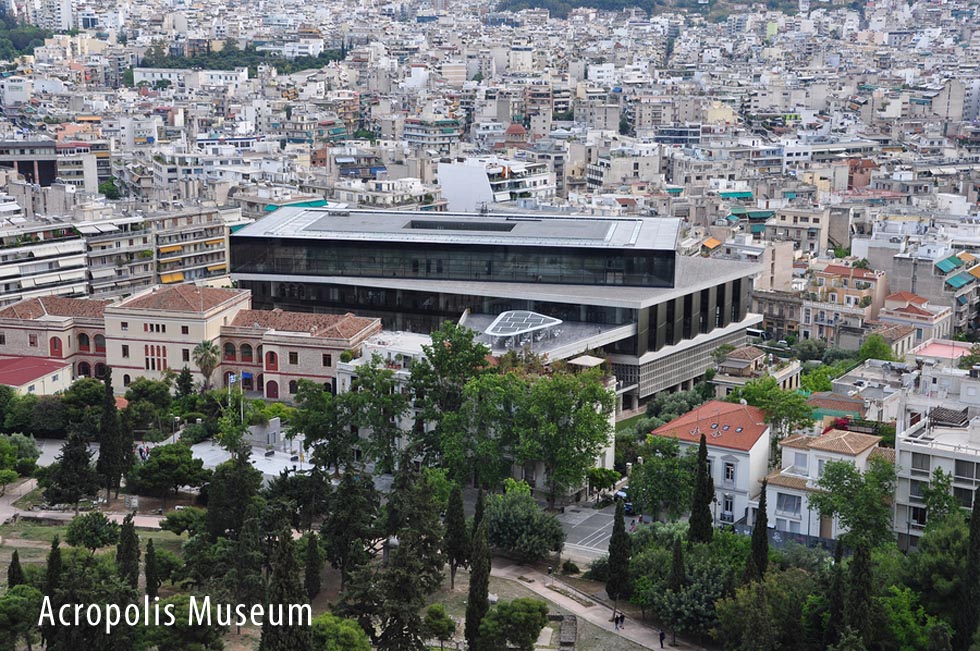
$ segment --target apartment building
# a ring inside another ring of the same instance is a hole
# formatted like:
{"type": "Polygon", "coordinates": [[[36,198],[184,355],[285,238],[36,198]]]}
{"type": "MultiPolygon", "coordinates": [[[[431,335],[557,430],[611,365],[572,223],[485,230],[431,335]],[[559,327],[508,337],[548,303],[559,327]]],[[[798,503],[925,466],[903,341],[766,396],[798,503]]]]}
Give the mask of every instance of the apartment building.
{"type": "Polygon", "coordinates": [[[766,224],[765,233],[766,239],[770,241],[792,241],[796,250],[815,255],[822,255],[828,250],[830,219],[830,209],[808,209],[782,208],[777,210],[773,218],[766,224]]]}
{"type": "Polygon", "coordinates": [[[835,517],[821,517],[819,513],[810,503],[810,495],[818,489],[817,484],[824,472],[827,462],[844,462],[852,464],[862,472],[866,471],[872,457],[880,457],[894,462],[894,450],[878,447],[882,437],[855,432],[833,429],[818,436],[794,435],[787,437],[779,443],[781,456],[779,468],[768,475],[767,502],[767,515],[769,523],[778,531],[830,539],[835,539],[846,530],[835,517]]]}
{"type": "Polygon", "coordinates": [[[754,523],[755,510],[750,508],[750,502],[757,500],[768,466],[770,443],[770,429],[761,410],[752,406],[714,400],[708,402],[680,417],[652,431],[650,435],[676,439],[680,443],[681,454],[697,451],[702,433],[705,437],[708,454],[709,473],[713,481],[716,495],[713,517],[715,524],[754,523]]]}
{"type": "Polygon", "coordinates": [[[945,306],[934,306],[924,297],[908,292],[896,292],[887,296],[883,308],[879,311],[878,318],[882,323],[889,323],[909,326],[915,329],[915,346],[932,339],[946,339],[952,335],[952,308],[945,306]]]}
{"type": "Polygon", "coordinates": [[[811,272],[802,302],[801,337],[806,338],[818,338],[838,346],[842,344],[841,329],[845,327],[860,329],[869,321],[875,319],[884,302],[887,290],[887,280],[884,272],[829,263],[826,267],[811,272]]]}
{"type": "Polygon", "coordinates": [[[80,222],[75,227],[85,239],[87,250],[87,262],[89,277],[89,292],[93,297],[106,298],[129,295],[141,291],[154,283],[156,278],[155,245],[155,236],[148,223],[140,216],[114,217],[110,220],[80,222]]]}
{"type": "Polygon", "coordinates": [[[748,345],[731,351],[718,362],[717,371],[710,381],[715,387],[715,396],[723,399],[738,388],[753,380],[769,376],[774,378],[782,390],[794,390],[800,387],[801,364],[798,360],[784,360],[776,358],[754,346],[748,345]]]}
{"type": "Polygon", "coordinates": [[[228,276],[228,237],[231,224],[240,221],[241,213],[239,208],[194,207],[185,208],[149,215],[144,219],[153,227],[155,235],[155,255],[157,276],[159,283],[168,284],[192,281],[211,280],[228,276]]]}
{"type": "Polygon", "coordinates": [[[458,119],[452,118],[434,118],[430,119],[418,118],[408,118],[404,121],[402,137],[409,146],[445,154],[453,153],[454,149],[462,139],[462,127],[458,119]]]}
{"type": "Polygon", "coordinates": [[[544,162],[534,162],[492,157],[464,158],[438,164],[438,179],[450,211],[475,212],[499,202],[512,202],[522,199],[548,201],[555,196],[556,188],[555,175],[544,162]]]}
{"type": "Polygon", "coordinates": [[[86,244],[74,227],[68,224],[48,218],[28,222],[19,217],[0,221],[0,301],[0,305],[7,305],[25,298],[48,295],[83,296],[87,295],[86,244]]]}

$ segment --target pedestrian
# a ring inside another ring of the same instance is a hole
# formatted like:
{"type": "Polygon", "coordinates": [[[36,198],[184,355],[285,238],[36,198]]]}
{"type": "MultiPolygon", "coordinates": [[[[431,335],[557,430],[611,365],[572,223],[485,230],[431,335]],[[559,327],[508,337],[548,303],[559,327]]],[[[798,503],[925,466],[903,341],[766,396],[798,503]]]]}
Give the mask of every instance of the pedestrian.
{"type": "Polygon", "coordinates": [[[663,629],[661,629],[659,633],[660,647],[664,649],[664,642],[666,635],[663,629]]]}
{"type": "Polygon", "coordinates": [[[625,627],[625,614],[621,613],[619,617],[619,621],[620,629],[624,629],[625,627]]]}
{"type": "Polygon", "coordinates": [[[619,615],[614,613],[612,620],[613,621],[615,630],[619,630],[619,615]]]}

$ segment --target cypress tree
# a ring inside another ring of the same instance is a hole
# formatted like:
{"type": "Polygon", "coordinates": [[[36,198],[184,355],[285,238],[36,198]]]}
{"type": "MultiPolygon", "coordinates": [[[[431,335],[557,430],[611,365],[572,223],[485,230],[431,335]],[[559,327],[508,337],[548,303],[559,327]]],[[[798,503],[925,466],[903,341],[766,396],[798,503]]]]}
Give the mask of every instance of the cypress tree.
{"type": "Polygon", "coordinates": [[[481,522],[476,528],[473,538],[470,562],[470,581],[468,598],[466,610],[464,634],[468,648],[476,648],[479,636],[480,625],[489,608],[488,594],[490,570],[490,556],[485,523],[481,522]]]}
{"type": "Polygon", "coordinates": [[[12,555],[7,574],[7,586],[8,590],[15,586],[24,584],[25,582],[24,574],[19,561],[19,552],[15,549],[12,555]]]}
{"type": "Polygon", "coordinates": [[[320,548],[318,536],[314,533],[309,533],[308,538],[304,570],[305,570],[304,585],[309,600],[312,601],[321,590],[321,578],[320,576],[323,564],[323,556],[320,548]]]}
{"type": "Polygon", "coordinates": [[[483,519],[485,507],[485,495],[484,491],[481,487],[478,492],[473,521],[472,530],[474,533],[483,519]]]}
{"type": "Polygon", "coordinates": [[[158,574],[157,560],[155,552],[153,540],[149,539],[147,543],[145,555],[145,565],[144,569],[146,588],[146,594],[151,601],[157,597],[160,580],[158,574]]]}
{"type": "MultiPolygon", "coordinates": [[[[305,602],[305,595],[299,580],[299,568],[295,555],[291,529],[284,528],[279,535],[275,554],[273,558],[268,591],[268,602],[274,604],[298,604],[305,602]]],[[[295,651],[309,648],[312,640],[309,627],[296,624],[276,626],[271,625],[270,619],[266,618],[263,623],[260,646],[261,651],[295,651]]]]}
{"type": "Polygon", "coordinates": [[[62,569],[62,560],[59,537],[55,536],[52,541],[51,548],[47,558],[47,562],[44,589],[44,593],[49,596],[53,596],[55,592],[60,586],[60,581],[62,569]]]}
{"type": "Polygon", "coordinates": [[[713,533],[713,523],[711,511],[711,504],[714,497],[714,485],[708,469],[708,455],[705,436],[702,432],[698,451],[688,535],[691,542],[700,543],[710,543],[713,533]]]}
{"type": "Polygon", "coordinates": [[[449,499],[447,509],[444,541],[443,546],[450,568],[450,589],[454,590],[456,572],[458,567],[466,565],[470,551],[470,543],[465,520],[462,491],[458,484],[453,487],[449,499]]]}
{"type": "Polygon", "coordinates": [[[683,555],[683,547],[680,538],[676,538],[674,543],[671,569],[668,582],[668,586],[669,590],[676,593],[680,591],[685,587],[687,580],[684,560],[683,555]]]}
{"type": "Polygon", "coordinates": [[[866,645],[870,642],[869,627],[873,594],[872,563],[869,549],[865,543],[861,542],[856,547],[851,561],[846,603],[845,621],[846,625],[860,634],[866,645]]]}
{"type": "Polygon", "coordinates": [[[843,568],[842,563],[843,545],[838,539],[835,549],[834,564],[827,596],[828,608],[828,615],[827,626],[824,633],[824,646],[831,646],[836,644],[840,641],[842,633],[845,608],[845,592],[843,568]]]}
{"type": "Polygon", "coordinates": [[[106,490],[107,501],[114,487],[118,496],[121,478],[128,468],[131,454],[131,447],[128,443],[121,427],[111,380],[111,368],[107,367],[104,382],[105,386],[102,412],[100,422],[100,446],[96,469],[106,490]]]}
{"type": "Polygon", "coordinates": [[[617,500],[614,523],[608,549],[608,577],[606,583],[606,591],[609,597],[614,600],[614,616],[618,608],[618,600],[629,598],[629,565],[631,553],[631,540],[626,531],[623,500],[617,500]]]}
{"type": "Polygon", "coordinates": [[[966,651],[969,647],[980,622],[980,612],[977,605],[980,601],[980,487],[974,492],[973,506],[971,515],[966,564],[966,571],[962,585],[961,604],[970,606],[957,609],[953,647],[955,651],[966,651]]]}
{"type": "Polygon", "coordinates": [[[139,574],[139,561],[140,553],[139,538],[136,533],[132,514],[128,514],[121,525],[119,540],[117,546],[116,561],[121,578],[134,589],[138,588],[139,574]]]}
{"type": "Polygon", "coordinates": [[[768,524],[766,495],[767,487],[767,480],[763,479],[762,488],[756,520],[752,533],[750,559],[753,570],[750,574],[749,568],[746,569],[746,579],[751,580],[764,578],[768,563],[768,524]]]}

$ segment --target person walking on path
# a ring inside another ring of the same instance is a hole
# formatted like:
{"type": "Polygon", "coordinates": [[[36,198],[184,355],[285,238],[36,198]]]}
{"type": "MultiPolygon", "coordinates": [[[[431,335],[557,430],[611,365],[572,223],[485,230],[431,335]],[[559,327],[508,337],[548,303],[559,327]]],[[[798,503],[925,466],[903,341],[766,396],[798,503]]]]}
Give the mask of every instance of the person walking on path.
{"type": "Polygon", "coordinates": [[[660,648],[664,649],[664,643],[666,636],[665,632],[661,629],[659,632],[659,634],[660,648]]]}

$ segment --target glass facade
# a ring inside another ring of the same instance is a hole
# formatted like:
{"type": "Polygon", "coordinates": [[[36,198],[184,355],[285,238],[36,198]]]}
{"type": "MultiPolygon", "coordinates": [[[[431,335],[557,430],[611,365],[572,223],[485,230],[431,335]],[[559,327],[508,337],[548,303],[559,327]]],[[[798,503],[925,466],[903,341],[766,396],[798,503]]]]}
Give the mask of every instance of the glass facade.
{"type": "Polygon", "coordinates": [[[349,276],[470,281],[657,287],[674,287],[675,255],[674,251],[644,251],[601,248],[532,247],[508,245],[468,245],[428,243],[377,242],[236,238],[232,236],[231,273],[273,274],[278,275],[349,276]]]}

